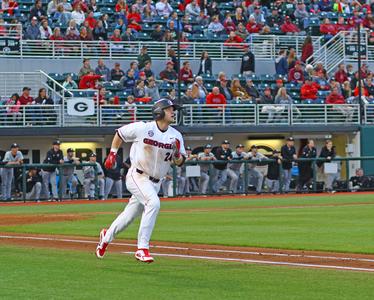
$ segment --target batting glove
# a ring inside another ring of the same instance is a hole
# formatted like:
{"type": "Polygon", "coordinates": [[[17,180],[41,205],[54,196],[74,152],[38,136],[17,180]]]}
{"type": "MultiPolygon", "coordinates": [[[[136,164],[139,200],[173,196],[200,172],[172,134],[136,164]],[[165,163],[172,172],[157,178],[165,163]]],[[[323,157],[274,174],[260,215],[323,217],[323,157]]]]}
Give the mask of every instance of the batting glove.
{"type": "Polygon", "coordinates": [[[181,155],[180,150],[181,144],[179,140],[179,139],[176,138],[174,142],[173,143],[173,149],[174,157],[177,159],[179,159],[181,155]]]}
{"type": "Polygon", "coordinates": [[[105,168],[109,170],[113,168],[114,167],[116,163],[116,159],[117,153],[113,151],[111,151],[108,156],[106,160],[104,166],[105,164],[105,168]]]}

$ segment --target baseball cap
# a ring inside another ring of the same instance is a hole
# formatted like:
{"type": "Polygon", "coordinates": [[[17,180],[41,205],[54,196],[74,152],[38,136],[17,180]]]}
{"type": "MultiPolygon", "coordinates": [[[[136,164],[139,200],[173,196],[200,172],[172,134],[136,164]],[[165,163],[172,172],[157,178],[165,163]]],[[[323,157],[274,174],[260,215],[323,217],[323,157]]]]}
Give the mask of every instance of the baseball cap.
{"type": "Polygon", "coordinates": [[[238,148],[244,148],[244,145],[243,144],[239,144],[235,147],[238,148]]]}
{"type": "Polygon", "coordinates": [[[276,83],[283,83],[283,80],[282,79],[278,79],[277,78],[276,83]]]}
{"type": "Polygon", "coordinates": [[[67,151],[68,152],[75,152],[72,148],[68,148],[67,151]]]}
{"type": "Polygon", "coordinates": [[[264,90],[271,90],[271,89],[268,85],[267,88],[266,86],[264,90]]]}
{"type": "Polygon", "coordinates": [[[224,144],[229,144],[231,143],[227,140],[225,140],[221,143],[224,144]]]}
{"type": "Polygon", "coordinates": [[[139,76],[145,76],[146,75],[145,72],[141,71],[140,73],[139,71],[139,76]]]}
{"type": "Polygon", "coordinates": [[[171,61],[168,61],[166,65],[170,65],[168,64],[173,65],[175,64],[171,61]]]}
{"type": "Polygon", "coordinates": [[[19,148],[19,145],[17,143],[13,143],[10,148],[12,149],[15,148],[19,148]]]}
{"type": "Polygon", "coordinates": [[[296,60],[295,65],[301,65],[301,61],[297,61],[296,60]]]}
{"type": "Polygon", "coordinates": [[[24,87],[22,91],[29,90],[30,92],[31,88],[27,87],[24,87]]]}
{"type": "Polygon", "coordinates": [[[252,150],[252,149],[256,149],[259,148],[255,145],[253,145],[249,148],[252,150]]]}
{"type": "Polygon", "coordinates": [[[120,64],[121,63],[117,62],[116,61],[115,66],[120,66],[120,64]]]}
{"type": "Polygon", "coordinates": [[[212,145],[208,144],[206,144],[204,148],[207,149],[211,149],[212,147],[212,145]]]}
{"type": "Polygon", "coordinates": [[[61,145],[61,142],[58,140],[57,140],[53,142],[53,145],[61,145]]]}
{"type": "Polygon", "coordinates": [[[289,137],[288,136],[287,141],[294,141],[294,138],[293,137],[289,137]]]}
{"type": "Polygon", "coordinates": [[[184,149],[188,150],[192,150],[190,146],[188,146],[184,149]]]}
{"type": "Polygon", "coordinates": [[[96,157],[97,156],[96,153],[92,152],[89,157],[96,157]]]}

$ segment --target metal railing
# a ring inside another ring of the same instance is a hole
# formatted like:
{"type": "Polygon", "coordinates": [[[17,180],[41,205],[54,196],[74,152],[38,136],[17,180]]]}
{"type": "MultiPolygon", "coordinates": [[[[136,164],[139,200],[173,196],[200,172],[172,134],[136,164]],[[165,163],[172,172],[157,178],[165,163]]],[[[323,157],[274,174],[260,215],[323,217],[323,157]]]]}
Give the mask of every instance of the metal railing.
{"type": "MultiPolygon", "coordinates": [[[[177,47],[177,42],[160,42],[148,41],[126,42],[99,41],[39,40],[29,40],[21,39],[19,51],[10,53],[0,53],[0,56],[4,56],[46,58],[81,58],[85,57],[96,58],[121,59],[125,57],[129,59],[136,59],[143,45],[147,45],[149,55],[154,59],[168,59],[168,49],[177,47]]],[[[305,36],[293,36],[265,35],[252,34],[248,40],[248,44],[257,59],[274,59],[277,55],[280,49],[285,49],[291,47],[295,48],[298,57],[301,55],[301,51],[305,36]]],[[[208,51],[211,58],[222,60],[226,59],[235,60],[240,60],[243,53],[243,44],[226,44],[221,41],[214,42],[216,41],[183,42],[181,44],[181,55],[191,59],[200,59],[202,51],[208,51]]],[[[315,52],[321,47],[321,37],[312,37],[315,52]]]]}
{"type": "MultiPolygon", "coordinates": [[[[187,106],[185,104],[180,125],[186,126],[247,126],[251,125],[260,126],[299,125],[360,125],[360,106],[356,104],[340,104],[336,105],[314,104],[270,105],[242,104],[220,105],[204,105],[192,104],[187,106]]],[[[67,98],[64,105],[28,105],[24,106],[6,105],[0,106],[0,127],[25,127],[29,126],[68,127],[106,127],[111,126],[116,127],[138,121],[152,121],[152,104],[120,105],[98,105],[91,97],[94,106],[92,114],[83,116],[75,115],[70,115],[67,109],[67,103],[76,98],[67,98]]],[[[367,124],[374,124],[374,104],[365,105],[365,114],[362,120],[367,124]]]]}

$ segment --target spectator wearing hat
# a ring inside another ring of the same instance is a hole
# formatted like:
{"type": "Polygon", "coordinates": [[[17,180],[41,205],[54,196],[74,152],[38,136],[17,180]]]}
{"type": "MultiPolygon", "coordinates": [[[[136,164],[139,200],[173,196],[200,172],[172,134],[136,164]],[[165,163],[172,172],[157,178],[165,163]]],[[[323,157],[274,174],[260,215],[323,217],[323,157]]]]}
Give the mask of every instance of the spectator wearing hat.
{"type": "Polygon", "coordinates": [[[105,183],[104,174],[103,170],[101,166],[96,160],[96,155],[95,153],[91,153],[89,159],[89,163],[94,164],[96,164],[96,170],[94,166],[87,166],[83,167],[84,180],[84,184],[85,198],[88,198],[88,200],[95,200],[96,174],[97,171],[97,177],[99,192],[99,200],[104,200],[105,188],[105,183]]]}
{"type": "Polygon", "coordinates": [[[290,83],[301,84],[305,83],[304,82],[304,73],[300,61],[296,61],[295,66],[295,67],[290,70],[288,75],[288,79],[290,83]]]}
{"type": "Polygon", "coordinates": [[[232,150],[228,147],[230,147],[230,143],[228,140],[224,140],[221,145],[216,151],[215,156],[217,160],[224,161],[224,162],[215,163],[214,166],[215,170],[215,174],[213,178],[212,179],[213,183],[214,183],[212,187],[213,192],[215,193],[219,192],[221,188],[225,183],[227,179],[228,175],[228,162],[232,160],[232,150]]]}
{"type": "Polygon", "coordinates": [[[10,148],[10,151],[7,151],[4,156],[3,163],[5,166],[9,166],[11,168],[3,168],[1,173],[2,185],[2,193],[3,201],[10,201],[11,199],[11,191],[14,174],[14,168],[10,166],[18,166],[22,164],[23,162],[23,156],[21,152],[19,150],[19,145],[15,143],[13,143],[10,148]]]}
{"type": "MultiPolygon", "coordinates": [[[[297,192],[301,192],[307,189],[308,189],[310,182],[313,178],[313,174],[312,161],[301,161],[298,163],[299,173],[299,181],[297,187],[297,192]]],[[[314,141],[309,139],[307,144],[302,150],[301,158],[316,158],[317,154],[317,150],[314,146],[314,141]]]]}
{"type": "Polygon", "coordinates": [[[253,53],[249,50],[249,46],[245,46],[244,50],[245,52],[243,56],[242,57],[241,63],[240,72],[242,75],[247,76],[252,74],[255,73],[255,57],[253,53]]]}
{"type": "Polygon", "coordinates": [[[301,31],[300,30],[296,25],[292,23],[291,19],[288,15],[287,17],[286,15],[284,23],[281,26],[281,31],[286,34],[297,34],[301,31]]]}
{"type": "Polygon", "coordinates": [[[121,78],[125,75],[125,73],[121,68],[120,63],[116,62],[113,69],[111,71],[111,77],[112,81],[116,81],[119,82],[121,78]]]}
{"type": "Polygon", "coordinates": [[[258,149],[256,145],[252,145],[249,152],[248,153],[247,158],[250,160],[257,160],[258,162],[248,164],[248,175],[249,177],[253,176],[256,181],[256,192],[258,195],[262,193],[262,187],[264,179],[264,175],[256,169],[258,163],[262,161],[262,160],[266,160],[266,157],[262,154],[258,152],[258,149]]]}
{"type": "Polygon", "coordinates": [[[22,91],[23,91],[22,94],[19,99],[21,105],[26,105],[30,104],[35,100],[30,95],[31,88],[27,87],[24,87],[22,91]]]}
{"type": "MultiPolygon", "coordinates": [[[[228,167],[228,176],[231,178],[229,190],[234,193],[238,193],[238,182],[241,175],[240,172],[243,163],[239,163],[238,161],[242,161],[246,158],[246,154],[244,151],[244,145],[240,144],[236,145],[236,150],[232,152],[232,161],[236,163],[230,163],[228,167]]],[[[241,181],[240,185],[241,190],[244,186],[242,182],[241,181]]]]}
{"type": "Polygon", "coordinates": [[[275,60],[275,66],[276,74],[284,76],[288,74],[288,65],[287,54],[286,50],[282,49],[281,49],[278,56],[275,60]]]}
{"type": "Polygon", "coordinates": [[[294,146],[294,138],[292,137],[288,137],[286,141],[286,144],[281,147],[282,166],[283,172],[283,182],[284,186],[283,190],[286,194],[287,193],[289,192],[292,175],[292,161],[296,159],[297,159],[296,150],[294,146]]]}
{"type": "Polygon", "coordinates": [[[69,166],[64,166],[64,168],[62,168],[62,174],[61,178],[62,180],[61,184],[62,194],[63,199],[68,198],[67,189],[68,184],[69,186],[70,198],[73,198],[75,194],[77,199],[78,198],[77,191],[78,181],[75,175],[76,166],[80,165],[80,162],[78,158],[74,157],[74,151],[71,147],[67,149],[67,154],[64,158],[64,164],[69,164],[69,166]]]}
{"type": "MultiPolygon", "coordinates": [[[[144,45],[141,49],[141,51],[137,58],[138,63],[138,67],[139,69],[143,69],[145,67],[145,63],[148,62],[152,62],[152,58],[151,57],[148,53],[148,47],[144,45]]],[[[148,75],[147,77],[149,77],[148,75]]]]}
{"type": "Polygon", "coordinates": [[[99,59],[98,60],[98,65],[95,69],[95,74],[100,75],[101,75],[104,81],[110,81],[111,79],[111,73],[109,69],[105,64],[104,60],[101,58],[99,59]]]}
{"type": "Polygon", "coordinates": [[[271,159],[275,160],[271,162],[268,165],[268,169],[266,179],[266,184],[268,188],[269,192],[275,194],[279,192],[279,186],[280,170],[280,166],[282,161],[281,158],[280,153],[278,150],[274,150],[271,159]]]}
{"type": "Polygon", "coordinates": [[[40,175],[37,169],[35,168],[30,168],[27,173],[26,178],[26,197],[24,197],[28,200],[32,199],[37,201],[38,202],[40,201],[40,197],[42,188],[42,180],[40,175]]]}
{"type": "MultiPolygon", "coordinates": [[[[43,192],[46,199],[50,199],[50,192],[49,185],[51,185],[51,191],[53,200],[59,201],[58,196],[56,178],[56,166],[52,166],[50,167],[43,167],[41,172],[42,176],[43,186],[43,192]]],[[[47,152],[46,157],[43,162],[43,164],[47,164],[58,165],[64,163],[63,154],[60,149],[61,141],[57,140],[53,142],[53,147],[47,152]]]]}
{"type": "Polygon", "coordinates": [[[178,76],[175,70],[174,69],[174,64],[172,61],[168,61],[166,65],[166,69],[160,72],[159,77],[166,83],[174,84],[177,82],[178,76]]]}
{"type": "MultiPolygon", "coordinates": [[[[108,200],[109,194],[110,194],[113,187],[114,186],[116,193],[117,199],[121,199],[122,197],[122,180],[121,171],[123,168],[123,163],[122,158],[119,154],[118,156],[117,154],[116,161],[114,168],[110,169],[104,169],[105,177],[105,183],[104,198],[108,200]]],[[[105,165],[105,162],[107,158],[103,161],[105,165]]]]}
{"type": "MultiPolygon", "coordinates": [[[[209,164],[200,164],[200,173],[199,188],[199,192],[204,195],[206,194],[209,183],[210,177],[209,168],[209,164]]],[[[198,158],[197,156],[198,161],[212,161],[216,160],[216,159],[215,155],[211,152],[212,148],[213,147],[209,144],[208,144],[204,146],[204,151],[198,154],[198,158]]]]}
{"type": "Polygon", "coordinates": [[[81,79],[83,76],[88,74],[92,72],[94,75],[95,71],[92,68],[90,64],[90,59],[88,58],[84,58],[83,61],[83,65],[80,70],[78,74],[78,78],[81,79]]]}
{"type": "Polygon", "coordinates": [[[271,89],[268,85],[267,88],[266,86],[262,95],[261,95],[259,100],[258,103],[261,104],[274,104],[274,98],[273,98],[271,89]]]}

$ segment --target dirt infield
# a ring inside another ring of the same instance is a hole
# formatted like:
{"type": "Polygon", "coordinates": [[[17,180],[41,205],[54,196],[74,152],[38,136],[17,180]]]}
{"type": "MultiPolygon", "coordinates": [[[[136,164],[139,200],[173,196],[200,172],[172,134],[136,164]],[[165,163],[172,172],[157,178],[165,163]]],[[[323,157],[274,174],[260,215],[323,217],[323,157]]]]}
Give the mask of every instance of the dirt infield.
{"type": "MultiPolygon", "coordinates": [[[[151,249],[152,253],[155,257],[162,256],[189,259],[195,259],[225,261],[233,261],[243,263],[281,265],[293,267],[316,268],[320,268],[369,272],[374,272],[374,255],[309,251],[303,251],[276,249],[245,247],[234,247],[213,245],[191,244],[168,242],[153,242],[151,249]]],[[[94,251],[98,240],[94,238],[71,236],[62,236],[8,233],[6,232],[0,232],[0,240],[1,244],[5,244],[23,246],[33,248],[37,247],[46,248],[86,251],[92,253],[94,260],[94,251]]],[[[108,256],[112,253],[133,254],[136,248],[136,242],[131,240],[117,240],[108,247],[108,256]]]]}

